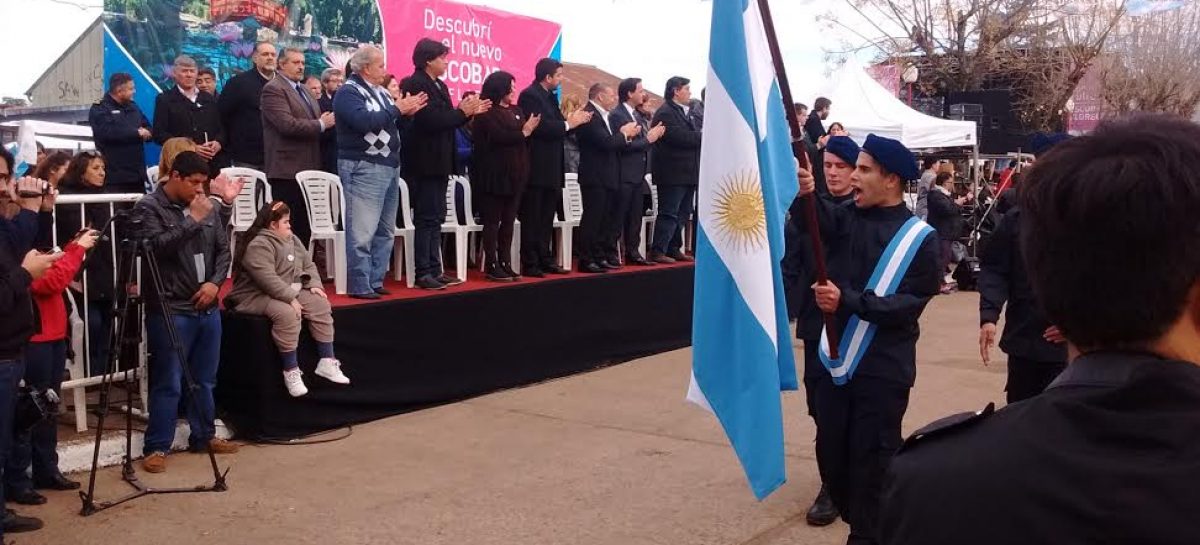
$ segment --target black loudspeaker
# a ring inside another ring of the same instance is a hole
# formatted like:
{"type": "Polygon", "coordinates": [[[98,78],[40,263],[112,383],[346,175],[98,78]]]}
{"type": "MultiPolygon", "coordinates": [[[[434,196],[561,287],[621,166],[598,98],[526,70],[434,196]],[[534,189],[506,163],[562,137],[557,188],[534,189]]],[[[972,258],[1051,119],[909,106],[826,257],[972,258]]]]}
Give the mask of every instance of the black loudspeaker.
{"type": "Polygon", "coordinates": [[[948,117],[952,119],[974,121],[977,125],[977,134],[981,153],[994,154],[1001,154],[1014,151],[1027,144],[1028,139],[1012,106],[1012,92],[1007,90],[990,90],[949,93],[946,100],[948,117]]]}
{"type": "Polygon", "coordinates": [[[953,274],[953,277],[960,291],[977,291],[977,280],[980,268],[979,259],[972,257],[964,257],[958,264],[953,274]]]}

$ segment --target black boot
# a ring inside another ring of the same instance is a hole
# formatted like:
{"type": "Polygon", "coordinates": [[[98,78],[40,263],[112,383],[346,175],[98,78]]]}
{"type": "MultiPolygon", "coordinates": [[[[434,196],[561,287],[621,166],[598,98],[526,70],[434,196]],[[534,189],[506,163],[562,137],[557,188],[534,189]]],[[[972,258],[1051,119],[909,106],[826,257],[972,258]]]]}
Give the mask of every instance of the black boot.
{"type": "Polygon", "coordinates": [[[807,524],[814,526],[826,526],[835,522],[839,515],[839,513],[832,500],[824,484],[822,484],[818,495],[809,509],[806,518],[807,524]]]}
{"type": "Polygon", "coordinates": [[[523,277],[513,270],[511,264],[508,262],[501,262],[499,266],[510,278],[511,280],[515,281],[519,280],[523,277]]]}

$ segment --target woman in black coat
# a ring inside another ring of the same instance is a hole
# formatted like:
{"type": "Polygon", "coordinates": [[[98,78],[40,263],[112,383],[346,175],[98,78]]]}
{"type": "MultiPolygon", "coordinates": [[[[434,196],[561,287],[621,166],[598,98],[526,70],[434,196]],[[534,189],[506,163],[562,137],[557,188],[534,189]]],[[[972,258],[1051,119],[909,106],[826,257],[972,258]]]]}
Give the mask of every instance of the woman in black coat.
{"type": "MultiPolygon", "coordinates": [[[[111,307],[115,296],[113,247],[111,231],[101,239],[90,253],[83,267],[86,277],[86,320],[88,328],[89,376],[99,376],[107,370],[109,330],[111,322],[111,307]]],[[[71,160],[58,188],[61,195],[100,195],[105,193],[106,165],[104,158],[97,152],[86,151],[78,154],[71,160]]],[[[58,242],[59,246],[65,246],[82,227],[90,227],[97,230],[104,229],[112,215],[108,204],[58,204],[56,208],[56,219],[58,242]]],[[[81,317],[85,317],[82,284],[72,282],[72,291],[81,317]]]]}
{"type": "Polygon", "coordinates": [[[523,113],[516,104],[517,95],[513,75],[500,71],[488,76],[482,86],[481,97],[495,106],[472,121],[473,149],[470,168],[474,188],[478,194],[477,201],[482,211],[484,252],[486,273],[489,280],[505,282],[515,281],[520,277],[512,270],[510,253],[514,223],[529,172],[529,152],[526,140],[541,121],[536,113],[523,122],[523,113]]]}

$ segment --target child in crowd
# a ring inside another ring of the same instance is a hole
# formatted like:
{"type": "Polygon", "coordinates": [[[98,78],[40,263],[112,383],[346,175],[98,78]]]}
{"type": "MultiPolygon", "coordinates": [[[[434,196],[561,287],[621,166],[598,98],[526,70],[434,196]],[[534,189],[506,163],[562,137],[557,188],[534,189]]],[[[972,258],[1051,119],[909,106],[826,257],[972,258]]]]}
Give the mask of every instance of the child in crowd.
{"type": "Polygon", "coordinates": [[[290,395],[297,397],[307,394],[296,354],[302,318],[307,320],[320,357],[314,373],[335,383],[348,385],[350,381],[340,370],[340,363],[334,355],[334,331],[330,304],[321,286],[318,272],[302,242],[292,234],[289,208],[282,201],[275,201],[263,207],[252,226],[239,240],[234,257],[234,286],[226,301],[233,310],[248,314],[266,315],[272,322],[272,336],[282,355],[284,383],[290,395]]]}
{"type": "MultiPolygon", "coordinates": [[[[88,251],[96,245],[100,232],[87,228],[65,246],[62,258],[55,262],[43,276],[31,284],[30,289],[36,304],[41,324],[39,332],[32,337],[25,353],[25,368],[23,377],[26,385],[43,391],[52,390],[59,394],[66,364],[67,348],[67,311],[63,295],[72,279],[78,274],[88,251]]],[[[80,484],[64,477],[58,468],[57,443],[57,422],[51,418],[38,423],[29,431],[16,434],[4,473],[5,499],[24,505],[37,505],[47,502],[35,489],[69,490],[78,488],[80,484]],[[27,472],[32,465],[32,474],[27,472]]],[[[107,339],[96,339],[92,342],[107,343],[107,339]]]]}

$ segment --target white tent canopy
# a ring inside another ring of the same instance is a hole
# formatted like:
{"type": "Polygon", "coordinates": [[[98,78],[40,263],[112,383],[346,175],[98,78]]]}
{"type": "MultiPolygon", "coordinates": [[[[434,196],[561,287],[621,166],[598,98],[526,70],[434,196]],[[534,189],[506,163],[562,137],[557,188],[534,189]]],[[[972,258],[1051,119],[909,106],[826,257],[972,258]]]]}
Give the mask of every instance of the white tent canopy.
{"type": "Polygon", "coordinates": [[[40,142],[47,150],[69,150],[74,151],[95,149],[91,127],[85,126],[33,120],[22,120],[0,123],[3,127],[17,128],[18,160],[31,164],[35,162],[36,153],[35,142],[40,142]]]}
{"type": "MultiPolygon", "coordinates": [[[[976,145],[976,124],[971,121],[950,120],[929,116],[912,109],[872,78],[856,60],[850,58],[819,90],[810,97],[825,96],[833,102],[830,116],[825,122],[826,126],[835,121],[842,123],[855,141],[861,144],[869,133],[898,140],[913,150],[936,148],[971,147],[976,145]]],[[[797,99],[810,95],[796,95],[797,99]]]]}

